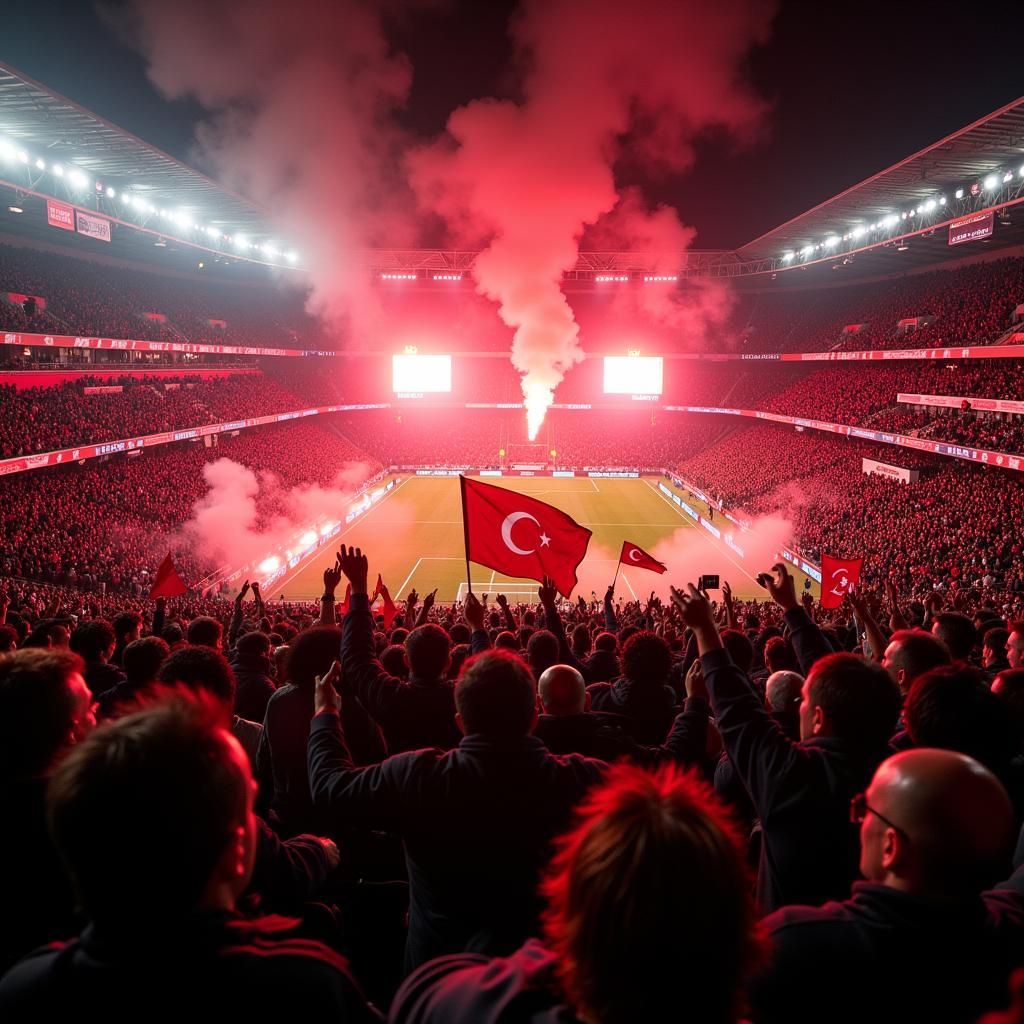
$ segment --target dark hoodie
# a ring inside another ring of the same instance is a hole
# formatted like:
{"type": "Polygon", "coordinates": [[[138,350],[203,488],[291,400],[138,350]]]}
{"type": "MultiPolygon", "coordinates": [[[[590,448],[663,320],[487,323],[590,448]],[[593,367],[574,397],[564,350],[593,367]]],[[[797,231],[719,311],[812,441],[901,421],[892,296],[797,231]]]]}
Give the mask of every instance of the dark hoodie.
{"type": "Polygon", "coordinates": [[[641,683],[623,676],[612,682],[595,683],[588,687],[592,711],[619,715],[625,720],[623,724],[627,732],[639,743],[647,745],[656,745],[663,742],[678,710],[674,707],[675,696],[671,687],[661,684],[641,683]]]}
{"type": "Polygon", "coordinates": [[[276,688],[272,676],[272,665],[269,657],[253,653],[235,652],[232,656],[230,664],[237,682],[234,712],[241,718],[260,723],[264,720],[268,701],[276,688]]]}
{"type": "Polygon", "coordinates": [[[1009,971],[1024,960],[1024,897],[1010,889],[993,890],[965,903],[934,902],[876,883],[855,882],[849,899],[815,908],[803,906],[786,907],[768,916],[764,922],[773,949],[770,964],[749,988],[757,1024],[816,1022],[901,1022],[912,1021],[974,1022],[983,1011],[1005,1004],[1009,971]]]}

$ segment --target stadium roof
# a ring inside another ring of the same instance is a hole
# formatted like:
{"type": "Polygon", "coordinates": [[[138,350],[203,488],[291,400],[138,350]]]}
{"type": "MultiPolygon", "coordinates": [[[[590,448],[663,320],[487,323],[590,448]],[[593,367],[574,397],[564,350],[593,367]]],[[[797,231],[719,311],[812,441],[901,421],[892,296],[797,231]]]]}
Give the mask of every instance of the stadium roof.
{"type": "Polygon", "coordinates": [[[144,197],[188,208],[205,222],[255,237],[275,235],[266,211],[189,166],[46,87],[10,65],[0,64],[0,130],[8,137],[71,167],[78,167],[101,181],[132,186],[132,192],[144,197]]]}
{"type": "Polygon", "coordinates": [[[1004,106],[775,228],[739,248],[738,255],[744,260],[771,259],[786,251],[798,251],[809,243],[815,243],[832,233],[842,235],[857,226],[877,220],[935,196],[937,190],[968,185],[1003,167],[1020,165],[1024,159],[1024,96],[1004,106]]]}

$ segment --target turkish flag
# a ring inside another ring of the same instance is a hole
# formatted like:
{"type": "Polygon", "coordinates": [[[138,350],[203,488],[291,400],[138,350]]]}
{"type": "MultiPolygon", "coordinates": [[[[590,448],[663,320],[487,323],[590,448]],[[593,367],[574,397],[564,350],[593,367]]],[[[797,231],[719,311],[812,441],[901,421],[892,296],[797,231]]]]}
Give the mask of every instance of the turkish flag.
{"type": "Polygon", "coordinates": [[[391,625],[398,613],[397,607],[395,605],[386,586],[383,582],[381,574],[378,574],[378,578],[374,594],[374,602],[378,596],[383,598],[383,611],[384,625],[386,630],[390,630],[391,625]]]}
{"type": "Polygon", "coordinates": [[[555,507],[514,491],[461,477],[466,553],[469,560],[512,577],[542,580],[545,575],[551,578],[559,592],[568,598],[577,582],[576,570],[585,556],[592,532],[555,507]]]}
{"type": "Polygon", "coordinates": [[[168,553],[157,572],[149,596],[150,600],[160,597],[171,598],[186,593],[188,588],[174,567],[170,553],[168,553]]]}
{"type": "Polygon", "coordinates": [[[862,563],[862,559],[842,559],[823,554],[821,567],[822,577],[821,606],[826,609],[839,607],[847,593],[859,582],[862,563]]]}
{"type": "Polygon", "coordinates": [[[627,565],[652,571],[660,574],[667,572],[667,566],[653,558],[636,544],[627,541],[623,543],[619,561],[627,565]]]}

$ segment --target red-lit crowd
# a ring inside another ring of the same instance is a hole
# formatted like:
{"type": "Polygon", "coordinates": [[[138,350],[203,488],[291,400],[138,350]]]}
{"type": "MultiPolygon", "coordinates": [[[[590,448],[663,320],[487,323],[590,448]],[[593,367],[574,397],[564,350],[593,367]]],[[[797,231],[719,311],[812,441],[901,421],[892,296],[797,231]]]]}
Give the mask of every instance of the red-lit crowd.
{"type": "Polygon", "coordinates": [[[914,597],[897,587],[856,595],[832,612],[799,595],[785,568],[765,569],[763,601],[752,603],[676,581],[670,601],[566,600],[545,580],[530,604],[482,593],[441,608],[432,595],[392,594],[376,585],[375,553],[342,547],[316,604],[279,604],[246,583],[232,601],[184,598],[116,602],[54,587],[8,582],[0,586],[0,803],[7,836],[0,848],[0,1013],[5,1021],[40,1020],[92,1010],[119,1021],[150,1005],[160,1017],[193,1012],[269,1017],[301,1007],[333,1020],[415,1022],[618,1022],[688,1017],[705,1022],[974,1020],[1007,1006],[1024,958],[1024,852],[1017,842],[1024,816],[1024,626],[976,590],[914,597]]]}

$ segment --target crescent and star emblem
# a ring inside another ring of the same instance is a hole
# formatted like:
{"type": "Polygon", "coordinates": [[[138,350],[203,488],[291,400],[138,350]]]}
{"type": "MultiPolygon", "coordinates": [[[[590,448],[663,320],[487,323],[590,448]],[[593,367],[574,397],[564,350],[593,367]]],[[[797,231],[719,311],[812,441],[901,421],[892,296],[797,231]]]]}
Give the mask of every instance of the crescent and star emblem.
{"type": "MultiPolygon", "coordinates": [[[[534,516],[525,512],[515,512],[508,515],[503,521],[501,529],[502,540],[510,551],[518,555],[529,555],[535,552],[537,548],[525,549],[518,546],[512,541],[512,527],[520,520],[527,519],[533,522],[539,527],[540,523],[534,516]]],[[[539,538],[541,547],[548,546],[551,539],[542,531],[539,538]]]]}
{"type": "Polygon", "coordinates": [[[640,551],[636,548],[632,548],[629,552],[628,556],[631,561],[635,562],[639,562],[639,557],[640,551]]]}

